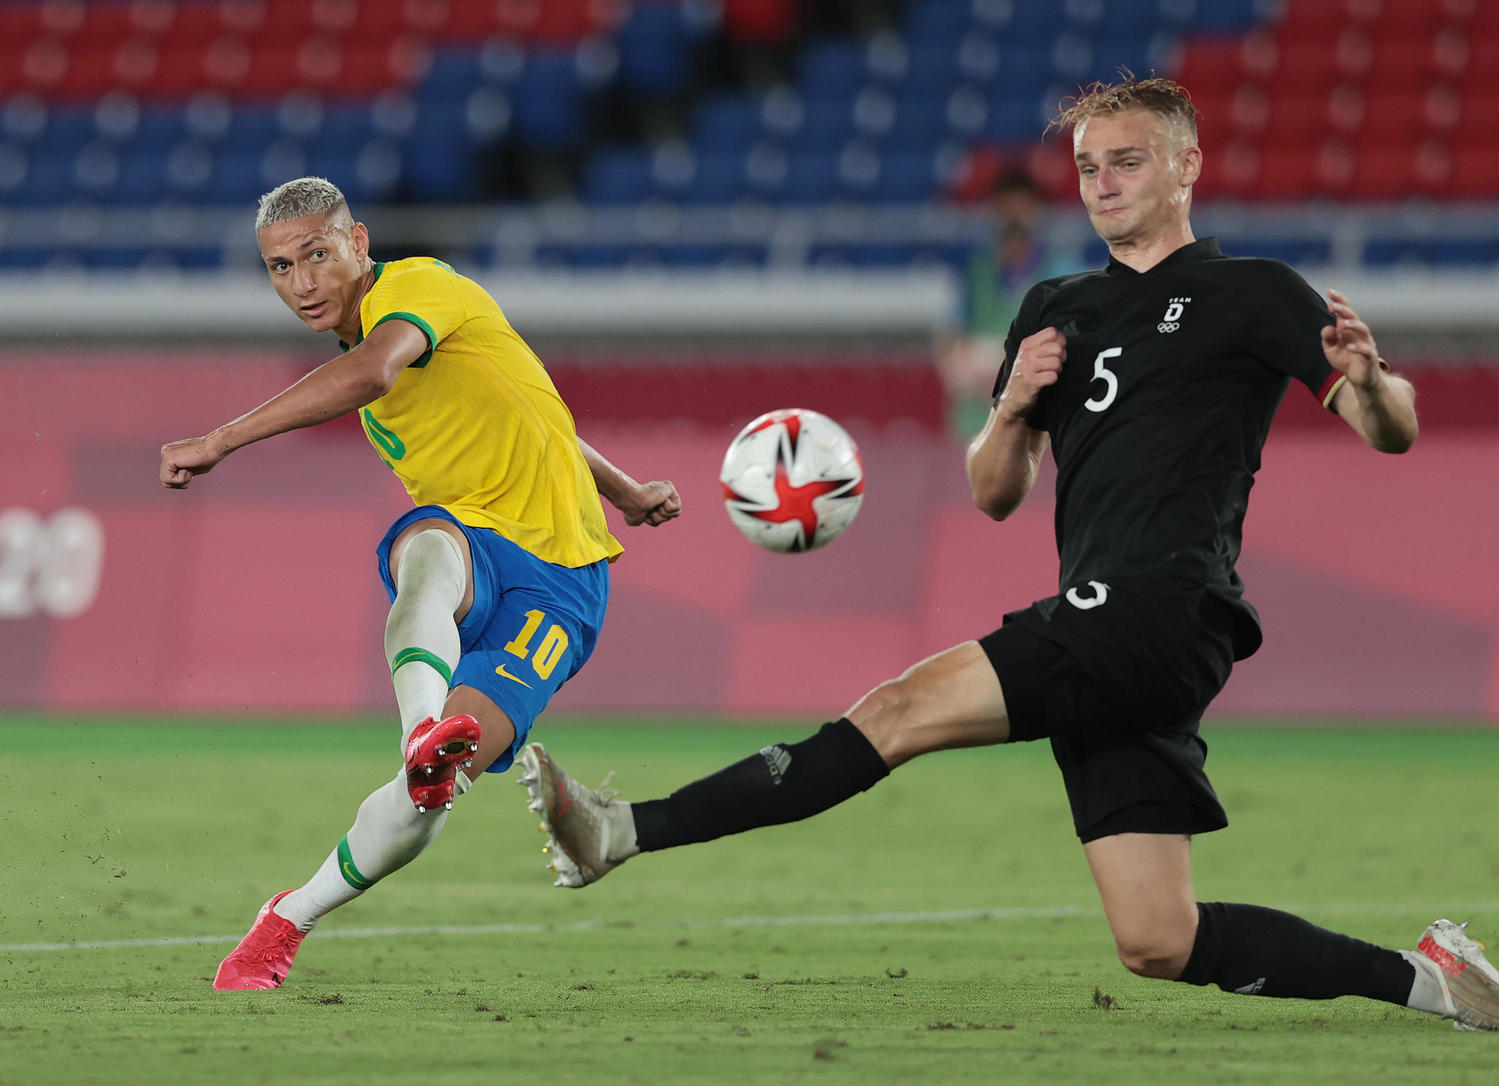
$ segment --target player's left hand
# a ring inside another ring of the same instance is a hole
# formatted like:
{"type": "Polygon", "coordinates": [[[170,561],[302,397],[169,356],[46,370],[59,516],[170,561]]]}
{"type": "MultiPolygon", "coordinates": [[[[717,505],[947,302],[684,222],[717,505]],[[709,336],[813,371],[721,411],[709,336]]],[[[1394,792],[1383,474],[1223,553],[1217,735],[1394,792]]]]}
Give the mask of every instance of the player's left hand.
{"type": "Polygon", "coordinates": [[[1321,332],[1321,339],[1325,357],[1334,369],[1346,375],[1354,387],[1371,388],[1379,384],[1381,373],[1378,351],[1369,326],[1361,320],[1342,294],[1334,290],[1329,290],[1329,309],[1335,320],[1334,325],[1324,326],[1321,332]]]}
{"type": "Polygon", "coordinates": [[[160,478],[163,486],[175,489],[185,489],[195,476],[209,471],[227,455],[228,450],[210,436],[184,439],[165,444],[161,449],[160,478]]]}
{"type": "Polygon", "coordinates": [[[627,526],[637,526],[643,524],[658,526],[680,515],[681,509],[680,495],[671,481],[654,481],[634,487],[629,496],[614,503],[624,516],[627,526]]]}

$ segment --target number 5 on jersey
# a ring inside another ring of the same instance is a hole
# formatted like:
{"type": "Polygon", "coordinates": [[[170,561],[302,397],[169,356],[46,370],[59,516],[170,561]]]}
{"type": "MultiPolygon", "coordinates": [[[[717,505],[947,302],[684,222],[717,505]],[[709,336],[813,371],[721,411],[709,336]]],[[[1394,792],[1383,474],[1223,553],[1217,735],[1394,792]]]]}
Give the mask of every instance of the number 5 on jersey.
{"type": "MultiPolygon", "coordinates": [[[[566,652],[569,645],[568,634],[559,624],[552,623],[542,637],[533,654],[531,644],[536,634],[548,617],[543,611],[533,609],[525,612],[526,620],[517,636],[504,645],[504,651],[522,660],[530,659],[531,669],[542,680],[548,679],[566,652]]],[[[497,674],[528,687],[529,683],[509,671],[502,663],[496,669],[497,674]]]]}
{"type": "Polygon", "coordinates": [[[1104,365],[1105,361],[1122,356],[1122,347],[1112,347],[1100,351],[1093,363],[1093,381],[1103,380],[1106,384],[1100,398],[1090,398],[1083,403],[1086,408],[1096,413],[1103,412],[1113,403],[1118,394],[1119,382],[1117,374],[1104,365]]]}

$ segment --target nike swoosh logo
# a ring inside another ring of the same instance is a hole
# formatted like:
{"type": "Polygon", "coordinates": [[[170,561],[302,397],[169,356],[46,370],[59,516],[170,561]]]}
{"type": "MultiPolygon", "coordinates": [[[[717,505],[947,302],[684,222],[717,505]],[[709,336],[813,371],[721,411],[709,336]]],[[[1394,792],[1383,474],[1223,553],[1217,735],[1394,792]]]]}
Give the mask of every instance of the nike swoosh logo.
{"type": "Polygon", "coordinates": [[[515,682],[530,689],[530,684],[509,672],[503,663],[494,669],[498,675],[515,682]]]}

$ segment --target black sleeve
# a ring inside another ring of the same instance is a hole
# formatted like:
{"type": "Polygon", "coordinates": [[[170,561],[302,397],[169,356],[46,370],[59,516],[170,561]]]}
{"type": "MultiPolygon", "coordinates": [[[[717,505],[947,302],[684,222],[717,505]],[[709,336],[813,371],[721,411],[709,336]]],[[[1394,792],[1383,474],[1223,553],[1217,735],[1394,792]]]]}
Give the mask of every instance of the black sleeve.
{"type": "MultiPolygon", "coordinates": [[[[1039,330],[1036,323],[1043,295],[1042,284],[1036,284],[1027,292],[1010,327],[1004,343],[1004,358],[993,389],[992,403],[997,405],[1012,372],[1020,341],[1039,330]]],[[[1050,398],[1047,394],[1048,390],[1043,391],[1026,422],[1032,429],[1046,430],[1045,411],[1050,398]]]]}
{"type": "Polygon", "coordinates": [[[1269,368],[1300,381],[1326,406],[1340,376],[1327,361],[1322,349],[1320,335],[1322,328],[1334,322],[1324,301],[1297,272],[1279,261],[1257,261],[1262,281],[1255,293],[1259,303],[1255,318],[1250,327],[1252,354],[1269,368]]]}

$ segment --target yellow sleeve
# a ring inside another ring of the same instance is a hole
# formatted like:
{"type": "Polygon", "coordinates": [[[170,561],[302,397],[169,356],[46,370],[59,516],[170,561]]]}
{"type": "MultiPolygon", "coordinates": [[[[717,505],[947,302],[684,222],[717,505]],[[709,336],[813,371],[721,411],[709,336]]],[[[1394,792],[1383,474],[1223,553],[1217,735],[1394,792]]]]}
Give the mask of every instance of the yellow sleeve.
{"type": "Polygon", "coordinates": [[[385,265],[366,298],[363,333],[367,336],[378,325],[390,320],[404,320],[420,328],[429,343],[427,349],[411,366],[421,368],[427,365],[439,343],[464,323],[468,315],[459,285],[459,278],[450,266],[434,259],[418,259],[385,265]]]}

